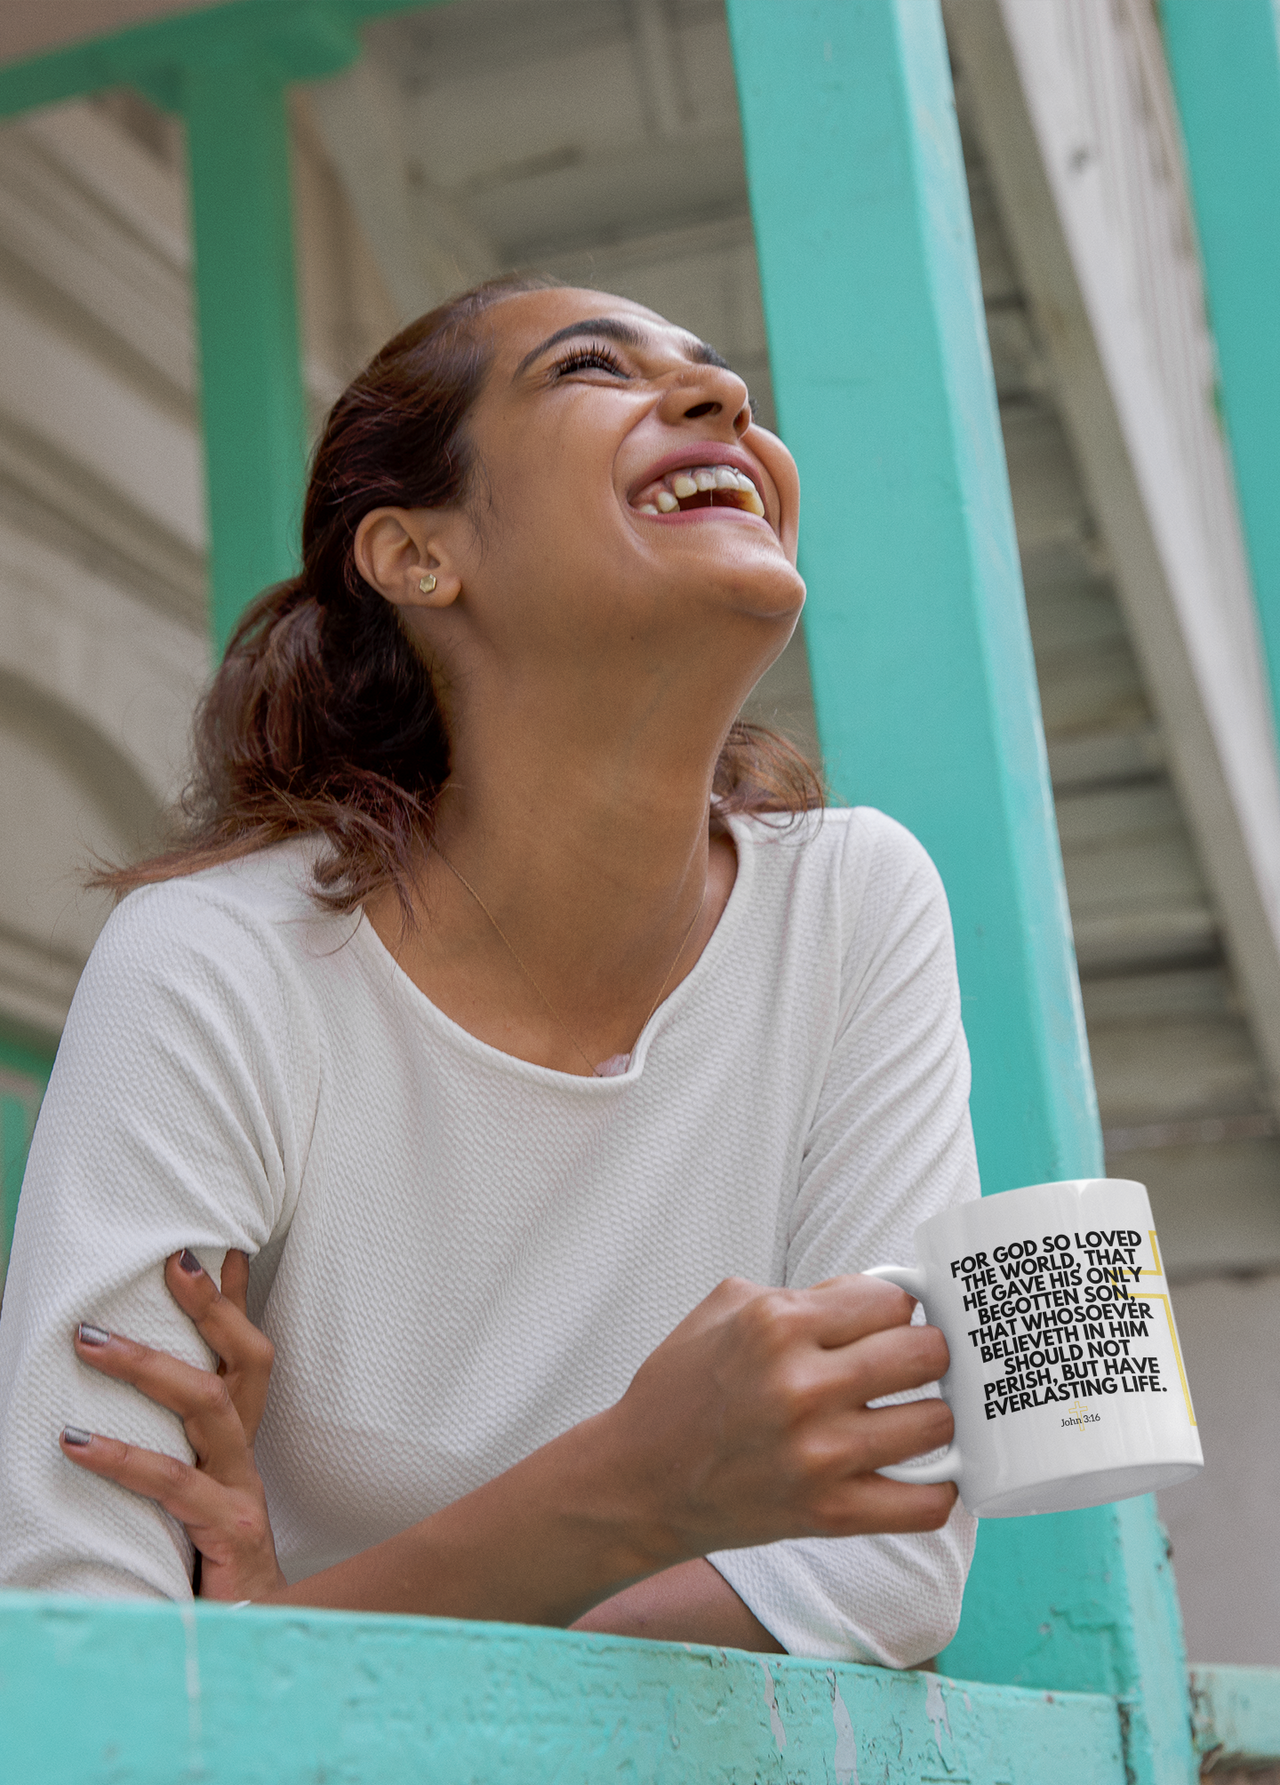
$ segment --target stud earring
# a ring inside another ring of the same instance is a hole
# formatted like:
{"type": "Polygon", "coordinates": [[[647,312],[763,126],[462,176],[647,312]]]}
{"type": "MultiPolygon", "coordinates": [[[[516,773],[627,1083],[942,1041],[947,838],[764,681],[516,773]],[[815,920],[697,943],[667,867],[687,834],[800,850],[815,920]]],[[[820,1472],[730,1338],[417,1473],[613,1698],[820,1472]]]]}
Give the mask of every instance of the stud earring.
{"type": "Polygon", "coordinates": [[[418,586],[421,592],[428,594],[434,591],[437,585],[437,577],[433,574],[429,574],[420,579],[418,586]]]}

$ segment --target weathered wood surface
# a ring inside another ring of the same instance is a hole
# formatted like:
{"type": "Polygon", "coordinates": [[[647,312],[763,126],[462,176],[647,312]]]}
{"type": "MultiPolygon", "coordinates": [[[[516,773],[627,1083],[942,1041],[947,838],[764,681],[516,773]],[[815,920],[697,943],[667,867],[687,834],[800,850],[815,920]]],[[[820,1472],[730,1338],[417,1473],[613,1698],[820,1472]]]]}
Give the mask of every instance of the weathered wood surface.
{"type": "Polygon", "coordinates": [[[659,1782],[896,1785],[933,1780],[963,1785],[1121,1785],[1125,1777],[1116,1704],[1109,1698],[955,1682],[937,1676],[507,1626],[381,1616],[86,1601],[12,1593],[0,1598],[0,1779],[53,1785],[168,1785],[195,1778],[207,1785],[410,1785],[536,1785],[536,1781],[659,1782]]]}
{"type": "Polygon", "coordinates": [[[1216,1773],[1221,1768],[1251,1767],[1268,1761],[1280,1763],[1280,1670],[1260,1666],[1198,1666],[1191,1670],[1192,1714],[1197,1750],[1216,1773]]]}

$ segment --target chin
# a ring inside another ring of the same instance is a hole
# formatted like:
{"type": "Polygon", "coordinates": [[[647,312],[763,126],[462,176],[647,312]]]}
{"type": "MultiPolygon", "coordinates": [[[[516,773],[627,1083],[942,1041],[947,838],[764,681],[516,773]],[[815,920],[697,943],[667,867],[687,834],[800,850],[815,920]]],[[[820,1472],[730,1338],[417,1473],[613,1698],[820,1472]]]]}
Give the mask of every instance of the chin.
{"type": "Polygon", "coordinates": [[[787,625],[790,630],[799,619],[806,596],[805,584],[796,571],[788,566],[783,573],[775,563],[768,566],[767,573],[735,576],[724,580],[721,592],[734,611],[758,619],[787,625]]]}

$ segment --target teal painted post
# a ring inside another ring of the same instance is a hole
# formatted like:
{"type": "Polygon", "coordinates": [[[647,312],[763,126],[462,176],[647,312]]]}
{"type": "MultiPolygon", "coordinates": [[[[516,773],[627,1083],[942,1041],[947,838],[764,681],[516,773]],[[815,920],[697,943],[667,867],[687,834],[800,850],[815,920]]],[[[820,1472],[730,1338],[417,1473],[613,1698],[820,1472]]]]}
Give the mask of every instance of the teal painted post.
{"type": "Polygon", "coordinates": [[[839,797],[885,808],[922,838],[943,873],[954,916],[967,1030],[977,1066],[972,1103],[986,1190],[1102,1171],[1102,1154],[973,241],[950,88],[934,0],[732,0],[729,6],[778,413],[803,477],[802,565],[810,589],[805,619],[821,744],[839,797]]]}
{"type": "Polygon", "coordinates": [[[1230,0],[1230,4],[1212,4],[1207,0],[1160,0],[1160,13],[1181,122],[1220,375],[1220,391],[1270,676],[1274,711],[1280,724],[1280,340],[1280,13],[1275,0],[1230,0]]]}
{"type": "MultiPolygon", "coordinates": [[[[805,618],[821,740],[839,794],[889,810],[924,840],[940,869],[953,910],[966,1027],[974,1061],[973,1113],[985,1190],[1102,1171],[1101,1150],[945,41],[936,0],[727,0],[778,413],[803,478],[802,567],[811,591],[805,618]]],[[[1146,1500],[1085,1513],[984,1524],[959,1639],[941,1660],[948,1673],[1113,1694],[1126,1704],[1132,1777],[1148,1785],[1194,1777],[1180,1620],[1154,1507],[1146,1500]]]]}
{"type": "Polygon", "coordinates": [[[288,131],[284,82],[260,55],[186,68],[180,86],[186,120],[195,253],[195,291],[210,537],[210,618],[216,651],[221,652],[247,602],[266,586],[295,573],[305,472],[306,431],[295,283],[288,131]]]}
{"type": "Polygon", "coordinates": [[[0,1033],[0,1289],[2,1287],[11,1248],[18,1201],[36,1117],[53,1064],[52,1050],[38,1049],[0,1033]]]}

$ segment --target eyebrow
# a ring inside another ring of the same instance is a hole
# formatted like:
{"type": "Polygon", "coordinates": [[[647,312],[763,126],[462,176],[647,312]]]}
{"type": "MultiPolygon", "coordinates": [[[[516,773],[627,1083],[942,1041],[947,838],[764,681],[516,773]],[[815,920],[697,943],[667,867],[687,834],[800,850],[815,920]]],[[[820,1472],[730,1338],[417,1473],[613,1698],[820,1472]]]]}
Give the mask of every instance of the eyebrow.
{"type": "MultiPolygon", "coordinates": [[[[580,336],[603,337],[634,348],[642,347],[650,338],[645,331],[632,324],[615,318],[601,317],[572,323],[550,335],[522,359],[514,372],[513,381],[518,378],[542,355],[563,341],[580,336]]],[[[689,350],[690,358],[696,363],[709,365],[731,371],[727,361],[707,343],[695,339],[689,350]]]]}

